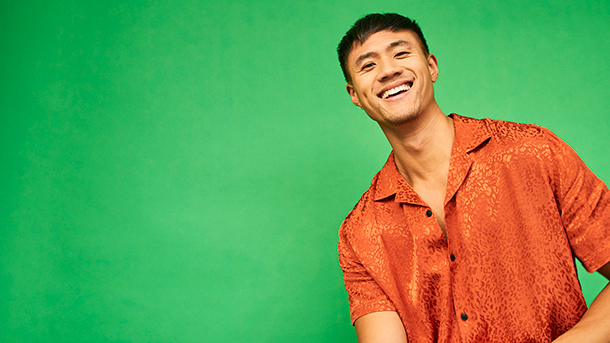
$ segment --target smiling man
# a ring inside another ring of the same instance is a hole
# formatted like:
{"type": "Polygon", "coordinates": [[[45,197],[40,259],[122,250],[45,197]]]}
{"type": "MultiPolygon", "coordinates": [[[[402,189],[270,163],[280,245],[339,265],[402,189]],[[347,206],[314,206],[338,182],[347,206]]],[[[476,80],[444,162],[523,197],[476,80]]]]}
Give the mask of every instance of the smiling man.
{"type": "Polygon", "coordinates": [[[610,192],[605,184],[592,173],[568,145],[543,127],[487,119],[479,120],[442,112],[435,99],[433,84],[439,76],[438,60],[429,51],[421,30],[414,21],[396,14],[371,14],[357,21],[343,38],[338,48],[339,58],[352,102],[378,123],[393,149],[386,163],[340,227],[339,257],[350,304],[351,316],[360,342],[610,342],[610,286],[606,286],[587,310],[573,262],[577,256],[589,272],[598,271],[610,279],[610,192]]]}

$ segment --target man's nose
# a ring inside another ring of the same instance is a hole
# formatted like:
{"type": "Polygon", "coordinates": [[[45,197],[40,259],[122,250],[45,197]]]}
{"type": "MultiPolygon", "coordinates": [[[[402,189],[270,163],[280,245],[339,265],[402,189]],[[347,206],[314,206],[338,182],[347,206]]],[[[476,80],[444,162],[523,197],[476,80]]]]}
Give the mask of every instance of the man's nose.
{"type": "Polygon", "coordinates": [[[380,71],[378,75],[378,80],[382,82],[386,81],[395,77],[401,74],[402,70],[396,63],[393,59],[382,59],[379,64],[380,71]]]}

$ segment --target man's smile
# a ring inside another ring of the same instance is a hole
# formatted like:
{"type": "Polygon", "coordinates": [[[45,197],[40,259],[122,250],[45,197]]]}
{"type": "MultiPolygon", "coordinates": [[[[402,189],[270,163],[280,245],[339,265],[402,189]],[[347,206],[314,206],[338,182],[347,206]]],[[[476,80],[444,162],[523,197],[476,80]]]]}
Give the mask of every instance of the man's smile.
{"type": "Polygon", "coordinates": [[[398,95],[406,92],[411,88],[412,84],[412,82],[407,82],[394,87],[393,85],[389,86],[390,88],[387,87],[378,94],[378,97],[385,99],[391,98],[398,95]]]}

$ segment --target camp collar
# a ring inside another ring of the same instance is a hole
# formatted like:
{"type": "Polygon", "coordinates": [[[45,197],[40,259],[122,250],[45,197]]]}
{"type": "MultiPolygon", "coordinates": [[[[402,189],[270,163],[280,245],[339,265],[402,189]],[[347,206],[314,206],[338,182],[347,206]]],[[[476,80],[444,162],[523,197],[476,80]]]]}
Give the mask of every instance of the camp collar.
{"type": "MultiPolygon", "coordinates": [[[[483,120],[465,117],[453,113],[449,116],[453,118],[455,132],[455,136],[451,154],[450,166],[445,203],[453,196],[467,175],[473,161],[468,154],[483,144],[491,137],[491,133],[486,124],[483,120]]],[[[392,151],[386,163],[379,173],[376,184],[376,190],[374,196],[375,201],[382,200],[396,194],[394,201],[409,203],[423,206],[427,206],[419,196],[406,181],[399,172],[396,166],[394,156],[392,151]]]]}

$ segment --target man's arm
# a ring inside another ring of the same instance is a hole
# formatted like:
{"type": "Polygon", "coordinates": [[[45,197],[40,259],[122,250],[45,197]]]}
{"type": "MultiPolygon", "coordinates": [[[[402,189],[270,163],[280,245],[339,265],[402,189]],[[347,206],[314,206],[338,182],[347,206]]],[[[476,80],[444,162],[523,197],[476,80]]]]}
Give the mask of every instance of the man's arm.
{"type": "MultiPolygon", "coordinates": [[[[598,295],[584,315],[581,319],[572,329],[565,333],[553,342],[554,343],[582,342],[595,343],[610,343],[610,282],[598,295]]],[[[599,269],[598,272],[610,280],[610,262],[599,269]]]]}
{"type": "Polygon", "coordinates": [[[408,343],[404,326],[396,311],[383,311],[381,312],[374,312],[364,315],[356,320],[354,323],[359,343],[408,343]]]}

